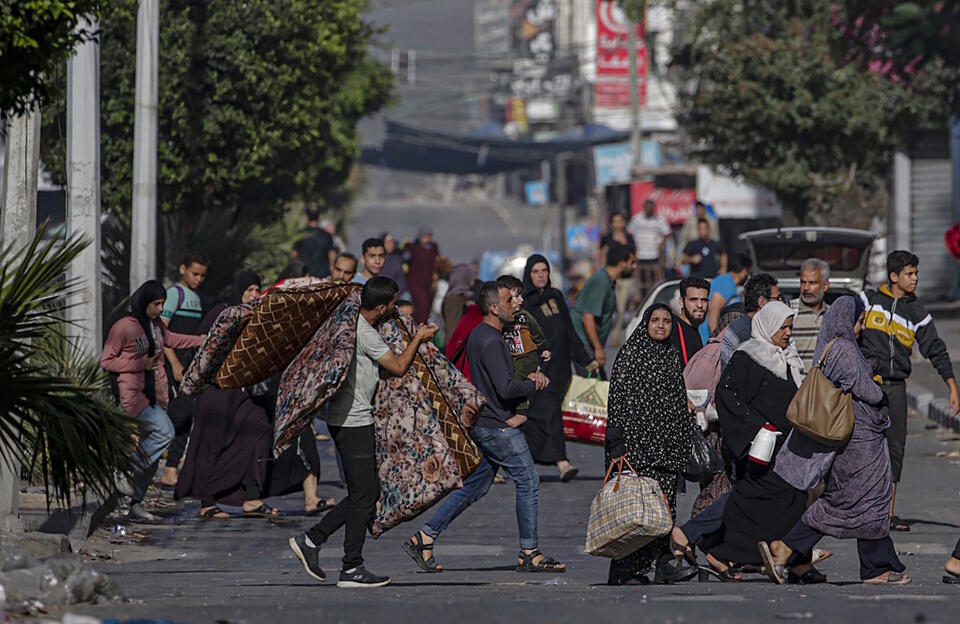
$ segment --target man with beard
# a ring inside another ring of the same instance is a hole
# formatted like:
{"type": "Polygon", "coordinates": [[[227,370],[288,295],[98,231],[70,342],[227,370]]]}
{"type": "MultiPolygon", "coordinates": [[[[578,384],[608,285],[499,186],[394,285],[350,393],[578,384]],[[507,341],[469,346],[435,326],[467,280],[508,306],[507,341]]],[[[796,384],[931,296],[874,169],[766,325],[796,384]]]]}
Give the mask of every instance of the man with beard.
{"type": "Polygon", "coordinates": [[[825,295],[829,287],[830,268],[828,263],[818,258],[808,258],[801,264],[801,289],[800,296],[791,301],[791,306],[796,315],[794,320],[793,333],[794,344],[803,362],[805,371],[810,371],[813,364],[813,356],[822,319],[830,305],[825,302],[825,295]]]}
{"type": "Polygon", "coordinates": [[[681,316],[674,316],[674,330],[671,334],[670,340],[680,351],[684,366],[703,346],[698,327],[706,320],[709,301],[710,282],[701,277],[688,277],[681,281],[679,288],[681,308],[681,316]]]}

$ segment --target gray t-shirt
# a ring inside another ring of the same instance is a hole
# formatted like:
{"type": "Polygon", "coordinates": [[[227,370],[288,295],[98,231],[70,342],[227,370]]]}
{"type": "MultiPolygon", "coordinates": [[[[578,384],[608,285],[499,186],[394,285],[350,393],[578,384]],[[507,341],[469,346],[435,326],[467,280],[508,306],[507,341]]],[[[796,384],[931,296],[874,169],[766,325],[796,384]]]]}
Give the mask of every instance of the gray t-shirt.
{"type": "Polygon", "coordinates": [[[346,378],[337,393],[331,400],[324,418],[328,425],[343,427],[361,427],[373,424],[372,403],[379,379],[379,368],[378,361],[390,350],[379,334],[361,314],[358,319],[356,351],[354,359],[346,378]]]}

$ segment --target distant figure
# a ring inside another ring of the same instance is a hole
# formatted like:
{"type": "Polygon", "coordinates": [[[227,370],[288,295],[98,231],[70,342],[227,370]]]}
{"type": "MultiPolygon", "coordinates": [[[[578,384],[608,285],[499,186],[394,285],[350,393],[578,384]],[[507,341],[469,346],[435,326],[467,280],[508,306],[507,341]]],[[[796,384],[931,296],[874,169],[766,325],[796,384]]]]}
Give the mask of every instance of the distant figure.
{"type": "Polygon", "coordinates": [[[400,249],[394,236],[386,231],[381,238],[384,244],[385,256],[384,266],[380,273],[381,276],[394,280],[398,285],[401,297],[407,297],[408,293],[407,282],[404,267],[403,253],[400,249]]]}
{"type": "Polygon", "coordinates": [[[333,238],[329,232],[320,225],[320,212],[315,208],[308,208],[306,212],[308,221],[306,230],[304,232],[305,236],[296,242],[291,253],[291,260],[301,260],[307,267],[308,272],[312,277],[322,278],[330,276],[331,268],[337,253],[333,238]]]}
{"type": "Polygon", "coordinates": [[[719,274],[726,273],[727,255],[722,243],[711,238],[709,222],[704,218],[698,221],[698,238],[687,243],[683,249],[682,263],[690,265],[690,277],[713,278],[719,274]]]}
{"type": "Polygon", "coordinates": [[[688,243],[699,237],[699,221],[704,219],[708,221],[709,227],[709,238],[715,240],[721,240],[718,221],[715,216],[710,214],[704,202],[698,200],[693,207],[693,213],[684,223],[680,232],[680,241],[681,249],[685,248],[688,243]]]}
{"type": "MultiPolygon", "coordinates": [[[[627,230],[627,217],[623,212],[617,211],[610,214],[610,230],[601,240],[600,246],[602,255],[605,259],[607,251],[615,244],[623,245],[631,249],[636,255],[636,243],[627,230]]],[[[613,344],[620,345],[623,340],[623,324],[626,317],[626,313],[634,288],[633,280],[619,280],[615,287],[617,311],[617,320],[611,332],[611,340],[613,344]]]]}
{"type": "Polygon", "coordinates": [[[648,199],[643,202],[643,211],[632,218],[627,228],[629,233],[633,236],[635,243],[637,285],[638,290],[636,294],[639,304],[656,284],[663,280],[663,262],[662,258],[666,243],[671,233],[670,226],[664,218],[656,214],[656,206],[653,200],[648,199]]]}
{"type": "Polygon", "coordinates": [[[749,257],[739,253],[728,264],[727,272],[719,276],[711,282],[710,297],[708,312],[708,325],[706,331],[701,330],[701,337],[704,342],[709,338],[709,334],[716,328],[724,308],[729,305],[739,300],[738,287],[743,284],[749,276],[752,266],[752,262],[749,257]]]}
{"type": "Polygon", "coordinates": [[[432,237],[432,230],[428,225],[420,228],[417,240],[406,246],[405,255],[408,260],[407,282],[409,291],[415,306],[415,312],[414,320],[418,323],[425,323],[429,318],[431,309],[435,266],[439,251],[437,246],[432,237]]]}

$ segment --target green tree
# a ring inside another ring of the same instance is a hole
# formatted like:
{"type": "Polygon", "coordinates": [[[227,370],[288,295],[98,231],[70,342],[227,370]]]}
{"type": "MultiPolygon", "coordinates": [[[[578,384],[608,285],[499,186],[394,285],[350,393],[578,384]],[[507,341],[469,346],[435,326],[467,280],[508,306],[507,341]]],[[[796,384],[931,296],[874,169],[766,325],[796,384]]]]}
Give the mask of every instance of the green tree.
{"type": "Polygon", "coordinates": [[[76,28],[83,15],[97,16],[101,4],[99,0],[4,0],[0,6],[0,111],[11,111],[16,114],[28,109],[36,103],[44,104],[60,87],[46,79],[79,43],[90,39],[96,34],[89,28],[76,28]]]}
{"type": "Polygon", "coordinates": [[[870,199],[883,189],[894,150],[906,127],[945,125],[948,110],[948,96],[952,83],[943,80],[947,67],[938,59],[918,69],[910,82],[895,79],[860,62],[846,25],[857,20],[846,13],[844,7],[828,0],[777,2],[770,0],[707,0],[694,4],[682,22],[682,38],[674,56],[673,73],[679,88],[679,123],[689,139],[691,157],[774,190],[798,222],[863,225],[869,214],[865,207],[883,205],[870,199]]]}
{"type": "MultiPolygon", "coordinates": [[[[391,77],[388,69],[367,53],[378,32],[362,20],[364,2],[330,0],[320,3],[304,0],[170,0],[161,4],[160,31],[158,204],[162,215],[161,235],[165,272],[172,276],[183,253],[196,248],[212,257],[207,292],[219,293],[259,242],[251,238],[257,227],[281,219],[284,207],[294,201],[313,202],[325,208],[346,180],[358,152],[356,124],[360,118],[381,108],[391,96],[391,77]]],[[[126,225],[131,205],[137,1],[117,0],[105,7],[101,19],[102,206],[126,225]]],[[[59,118],[51,114],[43,154],[45,164],[63,160],[62,109],[59,118]]],[[[63,172],[62,163],[50,168],[63,172]]]]}

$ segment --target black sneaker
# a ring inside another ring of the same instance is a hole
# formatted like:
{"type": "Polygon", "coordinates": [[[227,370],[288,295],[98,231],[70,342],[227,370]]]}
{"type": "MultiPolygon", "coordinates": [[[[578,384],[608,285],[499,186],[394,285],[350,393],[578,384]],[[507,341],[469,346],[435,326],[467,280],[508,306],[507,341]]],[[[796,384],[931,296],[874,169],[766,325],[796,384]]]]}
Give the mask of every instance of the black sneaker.
{"type": "Polygon", "coordinates": [[[370,588],[383,587],[391,582],[390,577],[380,576],[374,574],[368,571],[362,566],[358,566],[348,571],[342,570],[336,587],[343,588],[370,588]]]}
{"type": "Polygon", "coordinates": [[[297,536],[291,537],[288,541],[290,547],[303,566],[306,573],[315,579],[321,582],[325,581],[326,577],[325,573],[319,565],[319,558],[320,546],[311,547],[306,544],[306,534],[298,534],[297,536]]]}

